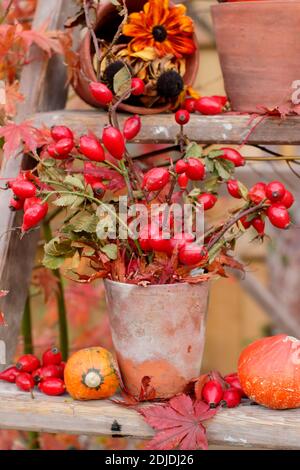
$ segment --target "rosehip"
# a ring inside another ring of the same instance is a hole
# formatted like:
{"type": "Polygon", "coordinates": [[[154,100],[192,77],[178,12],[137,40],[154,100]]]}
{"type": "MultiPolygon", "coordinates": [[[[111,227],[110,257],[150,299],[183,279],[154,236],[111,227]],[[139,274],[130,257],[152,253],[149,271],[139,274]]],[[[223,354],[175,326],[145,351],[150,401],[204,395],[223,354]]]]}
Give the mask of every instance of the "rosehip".
{"type": "Polygon", "coordinates": [[[186,170],[188,166],[187,162],[186,162],[182,159],[181,159],[176,162],[175,169],[176,173],[179,174],[185,173],[186,170]]]}
{"type": "Polygon", "coordinates": [[[40,362],[38,358],[32,354],[27,354],[20,357],[16,365],[16,367],[20,372],[24,372],[31,373],[40,367],[40,362]]]}
{"type": "Polygon", "coordinates": [[[47,151],[50,157],[51,157],[58,160],[65,160],[69,158],[69,154],[67,154],[59,155],[56,149],[56,143],[51,143],[53,144],[49,144],[47,148],[47,151]]]}
{"type": "Polygon", "coordinates": [[[96,196],[101,197],[103,196],[107,188],[106,187],[102,182],[98,181],[97,182],[93,182],[91,185],[92,189],[96,196]]]}
{"type": "Polygon", "coordinates": [[[59,396],[64,394],[66,388],[63,380],[59,378],[55,378],[53,377],[51,378],[47,378],[40,383],[39,386],[40,391],[45,394],[51,396],[59,396]]]}
{"type": "Polygon", "coordinates": [[[193,98],[187,98],[184,102],[182,107],[190,113],[194,113],[196,110],[196,102],[197,100],[193,98]]]}
{"type": "Polygon", "coordinates": [[[102,141],[109,153],[115,158],[119,160],[123,158],[125,151],[125,141],[123,136],[120,131],[112,126],[108,126],[103,129],[102,141]]]}
{"type": "Polygon", "coordinates": [[[203,205],[204,211],[208,210],[214,207],[217,201],[217,197],[214,194],[210,193],[201,193],[197,198],[198,202],[203,205]]]}
{"type": "Polygon", "coordinates": [[[231,388],[227,390],[226,389],[223,395],[222,405],[228,408],[233,408],[238,406],[241,402],[241,393],[235,388],[231,388]]]}
{"type": "Polygon", "coordinates": [[[62,360],[62,355],[60,351],[56,348],[54,347],[45,351],[42,357],[42,361],[43,367],[47,366],[48,365],[60,365],[62,360]]]}
{"type": "Polygon", "coordinates": [[[204,178],[205,174],[205,167],[202,162],[198,159],[194,158],[189,158],[187,162],[188,166],[185,173],[190,180],[194,180],[196,181],[201,180],[204,178]]]}
{"type": "Polygon", "coordinates": [[[58,366],[59,369],[61,374],[61,377],[64,378],[64,372],[66,364],[63,360],[58,366]]]}
{"type": "Polygon", "coordinates": [[[24,203],[24,210],[25,212],[32,206],[36,204],[41,204],[42,202],[43,201],[39,198],[37,197],[33,197],[31,198],[27,198],[24,203]]]}
{"type": "Polygon", "coordinates": [[[195,265],[200,263],[205,264],[208,260],[208,252],[205,246],[200,246],[196,243],[189,243],[187,244],[186,244],[180,249],[179,254],[179,259],[182,264],[190,266],[195,265]]]}
{"type": "Polygon", "coordinates": [[[221,401],[223,397],[223,390],[222,385],[217,381],[215,380],[211,380],[204,384],[202,391],[202,398],[210,407],[211,408],[216,408],[216,407],[221,401]]]}
{"type": "Polygon", "coordinates": [[[18,388],[23,391],[30,392],[33,390],[35,385],[32,376],[28,373],[23,372],[25,373],[20,373],[16,378],[16,382],[15,382],[18,388]]]}
{"type": "Polygon", "coordinates": [[[240,220],[240,221],[245,229],[249,229],[251,227],[252,223],[252,222],[248,220],[248,216],[243,216],[240,220]]]}
{"type": "Polygon", "coordinates": [[[141,121],[140,116],[136,115],[134,116],[129,118],[125,121],[123,129],[123,133],[126,140],[133,140],[139,133],[141,129],[141,121]]]}
{"type": "Polygon", "coordinates": [[[229,161],[234,164],[235,167],[245,166],[245,160],[243,156],[236,150],[231,148],[221,148],[220,150],[224,153],[218,157],[220,158],[229,161]]]}
{"type": "Polygon", "coordinates": [[[148,252],[152,250],[151,244],[150,241],[150,237],[149,233],[150,229],[148,225],[147,225],[143,227],[142,228],[140,231],[138,240],[141,248],[143,251],[148,252]]]}
{"type": "Polygon", "coordinates": [[[95,99],[100,105],[105,106],[111,103],[113,99],[113,95],[111,91],[105,84],[97,82],[92,82],[89,84],[89,88],[92,95],[95,99]]]}
{"type": "Polygon", "coordinates": [[[11,188],[13,192],[18,198],[23,199],[30,198],[35,196],[37,191],[36,186],[32,183],[28,181],[24,180],[17,180],[11,183],[11,188]]]}
{"type": "Polygon", "coordinates": [[[175,119],[177,123],[178,124],[182,126],[186,124],[190,121],[190,114],[187,110],[181,109],[175,113],[175,119]]]}
{"type": "Polygon", "coordinates": [[[194,242],[195,238],[196,237],[192,234],[188,233],[178,233],[174,235],[171,240],[171,247],[173,251],[174,249],[175,251],[176,247],[179,252],[187,243],[191,243],[194,242]]]}
{"type": "Polygon", "coordinates": [[[281,201],[285,194],[286,190],[285,186],[280,182],[278,181],[273,181],[266,186],[266,195],[267,197],[272,203],[281,201]]]}
{"type": "Polygon", "coordinates": [[[15,383],[17,377],[20,373],[20,369],[19,371],[16,367],[10,367],[0,373],[0,380],[2,380],[11,383],[15,383]]]}
{"type": "Polygon", "coordinates": [[[40,379],[43,380],[53,377],[56,378],[62,378],[62,372],[59,366],[58,365],[50,364],[51,365],[44,366],[44,367],[40,369],[40,379]]]}
{"type": "Polygon", "coordinates": [[[159,233],[154,235],[151,235],[150,240],[150,245],[153,250],[159,252],[167,253],[167,254],[171,252],[171,247],[170,238],[163,238],[163,234],[160,230],[159,233]]]}
{"type": "Polygon", "coordinates": [[[228,101],[228,100],[227,96],[214,95],[210,98],[212,98],[216,101],[220,103],[224,108],[228,101]]]}
{"type": "Polygon", "coordinates": [[[144,176],[142,184],[142,188],[144,188],[149,191],[158,191],[162,189],[169,183],[170,179],[170,175],[167,169],[163,168],[153,168],[147,172],[144,176]]]}
{"type": "Polygon", "coordinates": [[[177,181],[180,188],[183,190],[187,188],[189,181],[188,177],[187,177],[186,173],[182,173],[184,174],[180,174],[177,181]]]}
{"type": "Polygon", "coordinates": [[[66,126],[53,126],[51,129],[51,135],[54,141],[56,141],[56,142],[63,139],[69,139],[74,140],[74,136],[72,131],[66,126]]]}
{"type": "Polygon", "coordinates": [[[232,388],[237,389],[241,395],[241,396],[246,398],[247,397],[244,392],[241,386],[237,373],[231,373],[233,374],[226,375],[224,378],[224,379],[231,387],[232,388]]]}
{"type": "Polygon", "coordinates": [[[145,90],[145,85],[143,81],[139,78],[136,77],[132,79],[131,83],[131,87],[132,91],[131,90],[132,95],[137,96],[144,94],[145,90]]]}
{"type": "Polygon", "coordinates": [[[15,211],[19,211],[23,209],[24,207],[24,199],[18,199],[12,198],[10,201],[9,206],[10,210],[15,211]]]}
{"type": "Polygon", "coordinates": [[[242,195],[241,195],[238,183],[238,180],[228,180],[227,183],[227,188],[230,195],[235,198],[240,199],[242,198],[242,195]]]}
{"type": "Polygon", "coordinates": [[[287,189],[283,197],[280,201],[280,203],[288,209],[293,205],[295,201],[294,197],[290,191],[288,190],[287,189]]]}
{"type": "Polygon", "coordinates": [[[69,138],[65,138],[60,140],[55,144],[55,151],[58,156],[66,157],[73,149],[74,147],[74,141],[71,139],[69,138]]]}
{"type": "Polygon", "coordinates": [[[255,217],[255,218],[251,220],[251,224],[255,229],[257,231],[258,235],[263,236],[265,233],[265,221],[260,217],[255,217]]]}
{"type": "Polygon", "coordinates": [[[249,200],[250,200],[256,204],[258,204],[262,202],[263,200],[267,199],[266,192],[266,184],[262,182],[257,182],[249,191],[248,196],[249,200]]]}
{"type": "Polygon", "coordinates": [[[290,217],[288,212],[285,206],[284,206],[280,203],[274,203],[274,204],[267,208],[267,215],[272,225],[278,228],[282,229],[286,229],[289,227],[291,220],[290,222],[290,217]]]}
{"type": "Polygon", "coordinates": [[[105,156],[104,151],[99,141],[93,136],[87,135],[85,135],[80,138],[79,148],[79,152],[89,159],[89,160],[98,162],[102,162],[105,160],[105,156]]]}
{"type": "Polygon", "coordinates": [[[215,98],[216,97],[203,97],[197,100],[196,99],[195,110],[199,112],[204,115],[216,115],[222,113],[223,109],[224,106],[221,104],[220,100],[215,98]]]}
{"type": "Polygon", "coordinates": [[[43,204],[37,203],[28,208],[24,214],[22,227],[21,229],[23,233],[36,226],[40,222],[44,219],[47,214],[48,210],[48,204],[46,203],[43,204]]]}
{"type": "Polygon", "coordinates": [[[36,384],[38,384],[40,382],[41,378],[41,372],[42,368],[41,367],[37,369],[31,374],[33,379],[36,384]]]}

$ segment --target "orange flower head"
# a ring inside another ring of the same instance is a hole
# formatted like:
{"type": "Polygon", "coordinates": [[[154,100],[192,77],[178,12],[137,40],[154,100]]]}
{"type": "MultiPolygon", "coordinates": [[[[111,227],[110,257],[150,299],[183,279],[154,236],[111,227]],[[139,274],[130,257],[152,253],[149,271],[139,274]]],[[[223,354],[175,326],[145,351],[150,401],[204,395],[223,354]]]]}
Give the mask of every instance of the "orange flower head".
{"type": "Polygon", "coordinates": [[[144,6],[143,11],[132,13],[128,19],[128,23],[124,25],[123,32],[125,35],[133,38],[129,44],[129,49],[133,52],[138,52],[148,47],[153,47],[159,57],[171,54],[178,58],[194,53],[196,49],[196,45],[193,38],[194,28],[193,22],[191,18],[185,15],[186,9],[185,5],[180,5],[169,7],[169,0],[149,0],[144,6]]]}

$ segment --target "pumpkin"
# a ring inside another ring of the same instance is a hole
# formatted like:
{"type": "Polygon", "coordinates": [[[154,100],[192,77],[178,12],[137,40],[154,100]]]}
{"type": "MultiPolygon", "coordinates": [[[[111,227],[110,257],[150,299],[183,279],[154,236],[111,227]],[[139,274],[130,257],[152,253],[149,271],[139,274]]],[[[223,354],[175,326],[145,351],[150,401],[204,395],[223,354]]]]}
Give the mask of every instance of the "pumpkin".
{"type": "Polygon", "coordinates": [[[296,408],[300,407],[300,341],[284,334],[274,336],[261,339],[248,346],[241,354],[238,365],[238,374],[241,385],[247,396],[257,403],[272,409],[281,409],[296,408]]]}
{"type": "Polygon", "coordinates": [[[68,392],[75,400],[94,400],[107,398],[114,395],[119,385],[119,382],[113,357],[110,352],[103,348],[99,347],[94,347],[81,350],[72,355],[67,362],[64,373],[65,383],[68,392]]]}

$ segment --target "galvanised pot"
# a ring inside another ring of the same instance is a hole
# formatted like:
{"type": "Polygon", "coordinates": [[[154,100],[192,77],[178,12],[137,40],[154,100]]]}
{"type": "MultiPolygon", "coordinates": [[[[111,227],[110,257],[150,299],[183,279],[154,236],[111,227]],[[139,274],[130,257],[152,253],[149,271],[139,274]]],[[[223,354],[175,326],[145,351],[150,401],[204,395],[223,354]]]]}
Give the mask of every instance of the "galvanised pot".
{"type": "Polygon", "coordinates": [[[113,341],[119,367],[125,387],[133,396],[138,397],[141,389],[142,379],[146,376],[151,377],[151,386],[155,388],[157,398],[169,398],[183,391],[192,378],[199,377],[205,342],[206,317],[208,304],[209,282],[193,285],[182,283],[167,285],[153,285],[145,287],[105,280],[105,289],[113,341]]]}
{"type": "Polygon", "coordinates": [[[212,6],[212,12],[218,52],[222,68],[226,92],[234,111],[247,112],[265,112],[287,102],[291,99],[293,91],[292,86],[293,82],[300,79],[300,42],[299,38],[300,22],[300,0],[262,0],[261,1],[231,2],[212,6]]]}

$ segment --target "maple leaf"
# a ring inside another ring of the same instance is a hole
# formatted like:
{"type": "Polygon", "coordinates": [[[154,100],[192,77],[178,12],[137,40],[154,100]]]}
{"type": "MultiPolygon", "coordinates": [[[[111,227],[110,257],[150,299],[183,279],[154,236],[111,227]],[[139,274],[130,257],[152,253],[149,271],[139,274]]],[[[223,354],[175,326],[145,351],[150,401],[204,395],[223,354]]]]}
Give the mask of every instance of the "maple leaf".
{"type": "Polygon", "coordinates": [[[0,109],[4,110],[6,116],[13,117],[16,113],[16,109],[17,103],[24,101],[24,97],[19,91],[19,82],[15,81],[12,85],[6,84],[4,90],[4,98],[3,103],[1,100],[0,103],[0,109]]]}
{"type": "Polygon", "coordinates": [[[48,22],[46,22],[37,30],[27,30],[23,28],[20,24],[17,24],[16,37],[20,39],[22,42],[25,52],[28,52],[32,44],[34,44],[44,51],[49,57],[54,53],[63,54],[63,49],[59,40],[58,39],[59,33],[56,31],[47,31],[48,22]]]}
{"type": "Polygon", "coordinates": [[[4,150],[4,158],[6,159],[16,154],[17,151],[23,142],[25,147],[24,150],[25,152],[30,151],[34,152],[38,147],[42,145],[43,141],[42,137],[39,130],[32,126],[31,121],[24,121],[22,124],[10,123],[0,128],[0,137],[3,137],[5,139],[4,150]]]}
{"type": "Polygon", "coordinates": [[[208,404],[198,400],[194,402],[188,395],[182,394],[171,399],[168,404],[151,406],[139,409],[139,413],[143,416],[148,424],[158,431],[154,437],[149,443],[147,448],[153,450],[170,450],[174,449],[187,450],[207,450],[208,446],[205,428],[202,423],[207,420],[212,418],[216,413],[216,409],[210,409],[208,404]]]}

